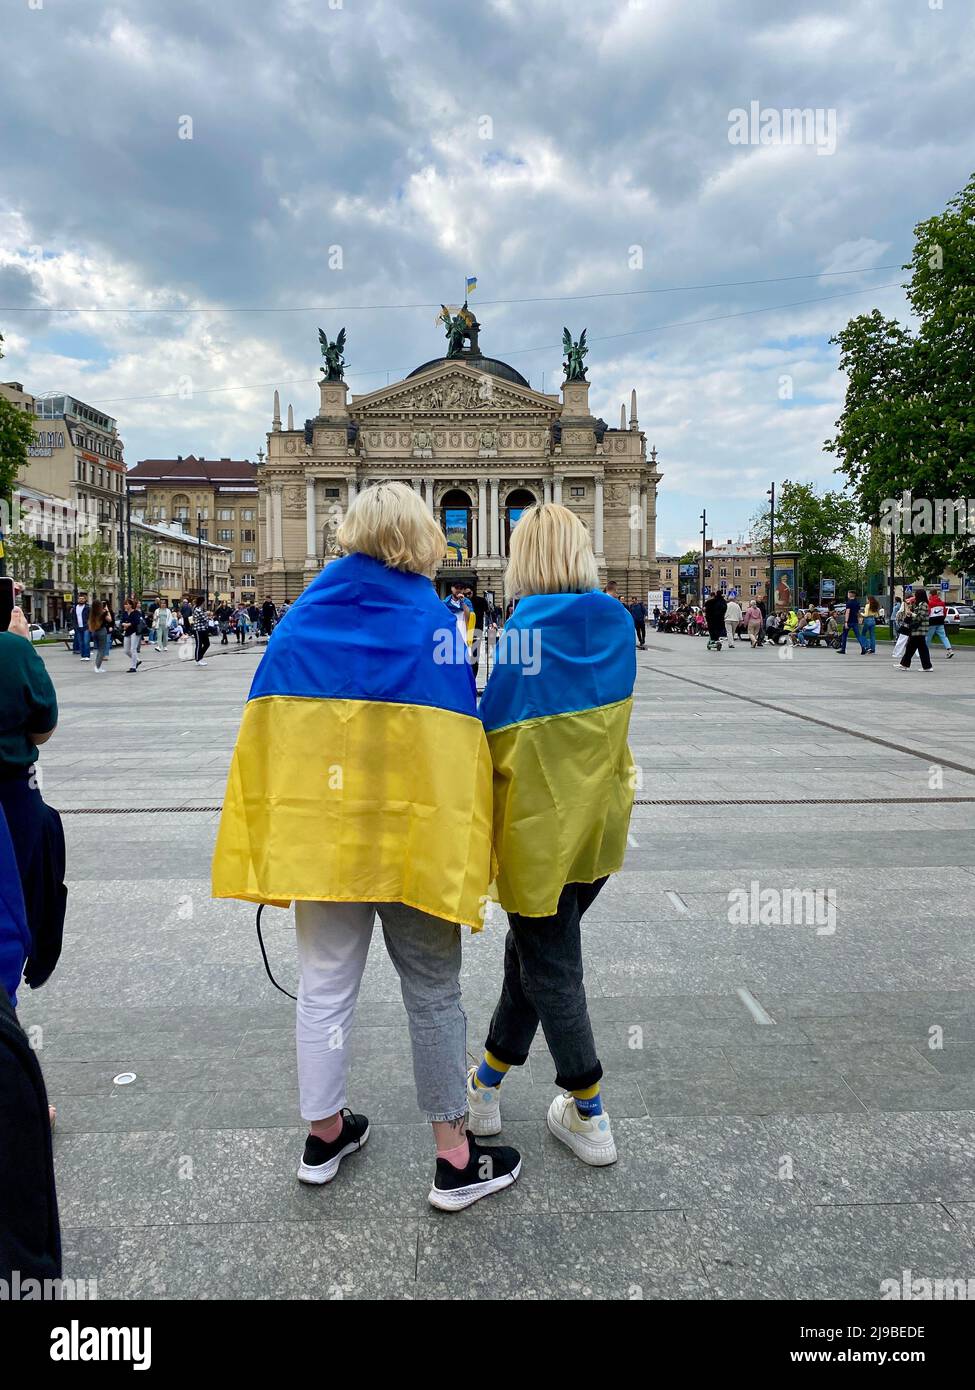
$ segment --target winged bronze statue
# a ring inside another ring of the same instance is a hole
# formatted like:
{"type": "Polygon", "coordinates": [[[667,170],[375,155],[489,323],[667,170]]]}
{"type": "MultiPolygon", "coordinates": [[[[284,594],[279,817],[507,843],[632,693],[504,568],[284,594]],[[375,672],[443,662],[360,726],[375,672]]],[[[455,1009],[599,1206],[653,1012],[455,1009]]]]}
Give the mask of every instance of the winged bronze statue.
{"type": "Polygon", "coordinates": [[[319,334],[322,355],[325,360],[325,365],[322,369],[328,381],[340,381],[344,379],[344,371],[347,365],[344,359],[344,351],[346,340],[346,330],[344,326],[334,341],[330,343],[328,337],[320,327],[319,334]]]}
{"type": "Polygon", "coordinates": [[[585,373],[584,358],[589,353],[586,344],[586,330],[584,329],[578,341],[573,343],[569,329],[565,326],[563,336],[563,349],[567,359],[564,363],[565,381],[585,381],[585,373]]]}

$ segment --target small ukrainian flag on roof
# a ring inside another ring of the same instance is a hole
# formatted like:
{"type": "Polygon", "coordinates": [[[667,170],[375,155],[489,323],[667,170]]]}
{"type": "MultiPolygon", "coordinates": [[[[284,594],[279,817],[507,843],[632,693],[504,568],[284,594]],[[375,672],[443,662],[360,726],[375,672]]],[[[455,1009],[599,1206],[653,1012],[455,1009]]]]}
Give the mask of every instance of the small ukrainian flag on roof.
{"type": "Polygon", "coordinates": [[[469,296],[477,287],[477,277],[466,277],[466,295],[469,296]]]}

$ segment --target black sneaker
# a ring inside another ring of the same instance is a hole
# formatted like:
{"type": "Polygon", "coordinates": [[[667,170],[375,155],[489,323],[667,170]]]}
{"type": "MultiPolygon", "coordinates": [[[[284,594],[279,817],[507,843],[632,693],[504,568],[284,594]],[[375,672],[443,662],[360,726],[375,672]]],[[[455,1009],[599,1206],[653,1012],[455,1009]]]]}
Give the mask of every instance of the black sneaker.
{"type": "Polygon", "coordinates": [[[347,1155],[361,1148],[369,1136],[369,1123],[366,1117],[346,1109],[342,1111],[343,1125],[341,1132],[335,1140],[328,1142],[309,1134],[306,1139],[302,1160],[297,1173],[298,1179],[305,1183],[319,1185],[328,1183],[336,1176],[342,1160],[347,1155]]]}
{"type": "Polygon", "coordinates": [[[460,1171],[443,1158],[437,1158],[434,1182],[429,1194],[430,1204],[443,1211],[457,1211],[469,1206],[478,1200],[513,1184],[520,1174],[521,1157],[516,1149],[505,1146],[479,1146],[473,1136],[468,1134],[470,1157],[466,1168],[460,1171]]]}

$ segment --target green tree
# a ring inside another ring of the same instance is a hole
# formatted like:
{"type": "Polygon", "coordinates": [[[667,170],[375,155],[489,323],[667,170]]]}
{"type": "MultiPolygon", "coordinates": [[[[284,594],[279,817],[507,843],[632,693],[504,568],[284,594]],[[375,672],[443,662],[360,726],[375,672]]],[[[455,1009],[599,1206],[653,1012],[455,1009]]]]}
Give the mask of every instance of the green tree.
{"type": "MultiPolygon", "coordinates": [[[[31,416],[0,395],[0,532],[5,531],[4,518],[10,516],[10,503],[13,486],[21,469],[29,464],[29,446],[36,440],[31,416]]],[[[4,572],[6,562],[0,552],[0,573],[4,572]]],[[[0,360],[5,355],[0,345],[0,360]]],[[[0,344],[4,340],[0,334],[0,344]]]]}
{"type": "Polygon", "coordinates": [[[152,543],[143,538],[133,542],[131,556],[132,582],[135,595],[141,597],[147,591],[155,588],[158,574],[156,551],[152,543]]]}
{"type": "Polygon", "coordinates": [[[34,586],[50,576],[52,565],[51,553],[38,546],[34,538],[24,531],[18,531],[5,537],[4,548],[9,571],[26,586],[34,586]]]}
{"type": "MultiPolygon", "coordinates": [[[[810,591],[818,589],[820,575],[834,578],[839,586],[848,582],[850,564],[842,545],[856,521],[857,511],[855,499],[845,491],[819,491],[814,484],[786,480],[777,488],[775,526],[775,548],[777,552],[792,550],[799,554],[800,586],[810,591]]],[[[770,537],[770,510],[767,505],[753,515],[751,526],[751,541],[761,553],[768,554],[770,537]]]]}
{"type": "MultiPolygon", "coordinates": [[[[975,176],[941,213],[917,224],[907,294],[920,325],[915,333],[875,311],[852,319],[833,341],[840,346],[840,367],[849,377],[844,408],[826,448],[835,454],[854,491],[860,520],[878,523],[885,514],[884,503],[910,492],[912,499],[975,498],[975,403],[972,391],[972,363],[975,359],[975,176]]],[[[948,564],[958,570],[975,568],[975,532],[927,534],[914,527],[911,533],[897,536],[898,569],[936,574],[948,564]]]]}
{"type": "Polygon", "coordinates": [[[82,542],[76,545],[68,552],[67,559],[68,574],[72,581],[81,590],[90,592],[99,587],[105,587],[114,583],[114,568],[116,557],[110,548],[100,539],[96,538],[88,542],[82,542]]]}

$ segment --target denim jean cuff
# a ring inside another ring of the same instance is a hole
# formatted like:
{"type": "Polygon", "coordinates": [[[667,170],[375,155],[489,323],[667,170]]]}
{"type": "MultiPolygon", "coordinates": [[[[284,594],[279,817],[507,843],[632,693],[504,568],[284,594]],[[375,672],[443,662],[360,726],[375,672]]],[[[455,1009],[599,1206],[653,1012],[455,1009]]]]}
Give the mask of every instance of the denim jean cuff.
{"type": "Polygon", "coordinates": [[[426,1120],[431,1123],[450,1123],[458,1120],[466,1116],[468,1112],[468,1107],[466,1101],[461,1109],[450,1112],[424,1112],[426,1120]]]}
{"type": "Polygon", "coordinates": [[[557,1085],[565,1091],[583,1090],[595,1085],[603,1077],[603,1068],[597,1059],[595,1065],[584,1072],[568,1075],[558,1072],[555,1079],[557,1085]]]}
{"type": "Polygon", "coordinates": [[[528,1059],[528,1052],[518,1053],[496,1042],[490,1036],[485,1043],[485,1050],[490,1052],[495,1058],[509,1066],[523,1066],[528,1059]]]}

